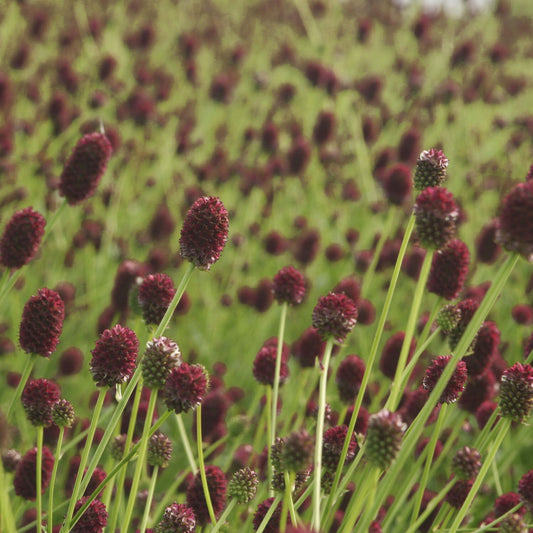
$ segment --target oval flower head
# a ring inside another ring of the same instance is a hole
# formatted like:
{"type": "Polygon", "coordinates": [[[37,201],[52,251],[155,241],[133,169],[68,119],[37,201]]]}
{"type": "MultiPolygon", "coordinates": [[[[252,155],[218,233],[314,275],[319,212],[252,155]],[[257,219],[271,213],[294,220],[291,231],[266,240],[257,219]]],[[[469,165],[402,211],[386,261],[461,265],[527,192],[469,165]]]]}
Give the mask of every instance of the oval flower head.
{"type": "Polygon", "coordinates": [[[193,204],[186,215],[180,235],[180,254],[198,268],[202,270],[208,270],[218,260],[227,241],[229,226],[228,212],[219,198],[215,197],[200,197],[193,204]]]}
{"type": "Polygon", "coordinates": [[[358,314],[356,305],[352,299],[342,293],[329,293],[328,295],[320,297],[313,311],[312,318],[312,325],[322,336],[326,340],[332,338],[339,343],[343,343],[346,337],[351,331],[356,323],[358,314]]]}
{"type": "Polygon", "coordinates": [[[433,187],[440,186],[446,179],[446,175],[448,164],[448,160],[442,151],[434,148],[422,152],[417,161],[414,176],[414,183],[416,191],[421,191],[428,187],[433,187]]]}

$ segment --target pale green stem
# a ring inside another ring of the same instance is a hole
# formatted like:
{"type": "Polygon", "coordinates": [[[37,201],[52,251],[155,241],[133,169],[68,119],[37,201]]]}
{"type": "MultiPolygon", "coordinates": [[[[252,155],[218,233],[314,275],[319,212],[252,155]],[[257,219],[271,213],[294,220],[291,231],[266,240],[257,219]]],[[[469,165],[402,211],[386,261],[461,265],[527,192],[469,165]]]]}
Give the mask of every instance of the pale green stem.
{"type": "Polygon", "coordinates": [[[155,465],[153,469],[152,475],[149,487],[148,495],[144,511],[140,528],[140,533],[145,533],[149,517],[151,504],[153,499],[157,477],[159,469],[159,465],[155,465]]]}
{"type": "Polygon", "coordinates": [[[293,472],[284,471],[284,479],[285,485],[284,498],[282,504],[282,508],[280,522],[280,532],[284,533],[287,525],[287,518],[290,510],[291,520],[293,525],[297,524],[296,512],[294,507],[294,503],[292,498],[292,494],[294,487],[295,478],[296,474],[293,472]]]}
{"type": "Polygon", "coordinates": [[[176,414],[175,418],[181,438],[189,464],[191,471],[195,476],[198,470],[190,444],[185,426],[184,425],[182,415],[181,413],[176,414]]]}
{"type": "Polygon", "coordinates": [[[202,436],[201,415],[202,411],[200,402],[197,408],[197,437],[198,459],[200,473],[206,504],[212,525],[216,524],[217,520],[215,515],[209,490],[205,468],[202,436]]]}
{"type": "MultiPolygon", "coordinates": [[[[270,444],[271,440],[271,436],[273,433],[272,428],[271,411],[273,403],[272,396],[272,388],[270,385],[266,385],[266,404],[264,410],[266,414],[267,436],[268,441],[267,444],[267,451],[268,465],[267,474],[269,493],[269,497],[273,496],[274,492],[272,486],[273,475],[272,460],[272,447],[270,444]]],[[[260,435],[260,427],[258,427],[258,433],[256,433],[256,437],[260,435]]]]}
{"type": "Polygon", "coordinates": [[[54,496],[55,484],[57,473],[58,466],[61,456],[61,449],[64,436],[65,427],[61,426],[56,447],[55,459],[53,467],[49,489],[48,516],[48,532],[52,533],[53,527],[53,504],[54,496]]]}
{"type": "Polygon", "coordinates": [[[322,39],[317,25],[312,13],[306,0],[293,0],[301,19],[305,29],[310,42],[316,45],[320,44],[322,39]]]}
{"type": "Polygon", "coordinates": [[[237,500],[233,498],[226,507],[223,513],[218,520],[212,529],[210,533],[217,533],[221,527],[223,527],[226,520],[236,505],[237,504],[237,500]]]}
{"type": "Polygon", "coordinates": [[[384,304],[373,339],[373,341],[360,388],[354,406],[352,415],[337,468],[335,474],[327,504],[327,509],[332,509],[334,501],[341,495],[337,493],[337,490],[350,443],[351,438],[359,412],[373,368],[387,320],[393,297],[399,276],[401,267],[407,248],[408,243],[414,228],[415,220],[414,214],[410,216],[404,236],[393,272],[384,304]]]}
{"type": "Polygon", "coordinates": [[[140,446],[133,478],[126,510],[125,515],[121,521],[121,526],[124,531],[128,531],[128,530],[137,496],[137,493],[141,477],[143,471],[146,467],[146,454],[149,438],[149,434],[152,423],[153,413],[154,413],[158,394],[158,389],[151,389],[150,397],[142,434],[140,441],[140,446]]]}
{"type": "Polygon", "coordinates": [[[495,526],[509,516],[516,512],[522,507],[523,503],[519,503],[511,509],[494,520],[487,524],[486,524],[480,528],[474,530],[472,533],[481,533],[485,531],[489,530],[493,531],[495,526]]]}
{"type": "Polygon", "coordinates": [[[494,429],[493,433],[494,437],[486,457],[477,476],[464,502],[456,515],[454,520],[450,528],[450,533],[455,533],[458,529],[467,513],[473,500],[477,494],[480,487],[506,435],[511,424],[511,420],[506,418],[502,418],[494,429]]]}
{"type": "Polygon", "coordinates": [[[278,505],[281,500],[280,494],[276,495],[270,507],[266,513],[263,519],[256,532],[257,533],[263,533],[269,522],[278,505]]]}
{"type": "MultiPolygon", "coordinates": [[[[287,302],[283,302],[281,306],[281,312],[278,336],[276,358],[274,378],[272,393],[270,436],[269,443],[271,447],[274,444],[276,436],[276,430],[277,410],[280,381],[280,375],[282,359],[283,343],[284,334],[287,312],[288,306],[287,302]]],[[[272,466],[269,462],[270,468],[272,468],[272,466]]]]}
{"type": "Polygon", "coordinates": [[[320,374],[317,421],[316,424],[316,433],[314,463],[314,479],[313,502],[313,510],[312,525],[317,531],[320,529],[321,513],[321,482],[322,472],[321,468],[325,410],[326,402],[326,391],[329,366],[333,344],[333,339],[329,338],[327,341],[321,365],[320,374]]]}
{"type": "Polygon", "coordinates": [[[421,480],[416,494],[414,498],[414,506],[413,506],[411,522],[415,522],[418,516],[424,492],[426,488],[429,479],[429,475],[432,464],[437,441],[442,429],[443,423],[446,416],[448,404],[444,403],[441,407],[435,427],[432,433],[430,441],[426,446],[426,458],[421,480]]]}
{"type": "MultiPolygon", "coordinates": [[[[11,504],[9,496],[9,491],[5,490],[0,490],[0,530],[9,533],[16,533],[15,521],[13,516],[11,504]]],[[[0,458],[0,487],[4,487],[8,486],[2,460],[0,458]]]]}
{"type": "Polygon", "coordinates": [[[433,250],[427,250],[416,287],[410,307],[410,311],[406,328],[404,340],[400,354],[390,395],[384,407],[392,412],[396,411],[400,399],[402,382],[401,377],[406,364],[412,341],[415,332],[416,324],[431,265],[434,253],[433,250]]]}
{"type": "Polygon", "coordinates": [[[22,392],[27,382],[36,360],[38,354],[31,354],[25,365],[24,369],[16,390],[14,394],[11,398],[11,401],[7,410],[6,414],[6,418],[8,422],[10,422],[13,409],[15,401],[20,400],[22,392]]]}
{"type": "Polygon", "coordinates": [[[72,494],[70,499],[66,517],[62,530],[68,531],[70,526],[69,525],[74,509],[75,505],[83,491],[80,490],[82,479],[85,477],[89,477],[93,474],[88,472],[84,477],[84,473],[97,425],[107,391],[107,389],[100,388],[98,398],[94,410],[85,445],[82,454],[72,494]]]}
{"type": "Polygon", "coordinates": [[[37,531],[40,533],[42,530],[42,461],[43,439],[44,429],[42,425],[38,425],[37,428],[37,445],[36,468],[36,509],[37,531]]]}

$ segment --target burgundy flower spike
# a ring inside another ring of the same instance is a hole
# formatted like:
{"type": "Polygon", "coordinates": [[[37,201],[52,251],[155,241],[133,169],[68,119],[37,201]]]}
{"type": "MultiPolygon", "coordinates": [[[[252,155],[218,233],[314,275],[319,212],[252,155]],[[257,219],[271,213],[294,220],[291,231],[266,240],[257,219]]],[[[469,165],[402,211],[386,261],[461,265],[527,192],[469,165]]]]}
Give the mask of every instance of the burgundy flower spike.
{"type": "Polygon", "coordinates": [[[180,252],[183,257],[191,262],[198,268],[202,270],[208,270],[219,259],[227,240],[229,225],[228,212],[219,198],[215,197],[202,197],[194,202],[187,214],[182,227],[180,239],[180,252]]]}
{"type": "Polygon", "coordinates": [[[112,145],[103,133],[96,132],[82,137],[75,146],[66,164],[60,177],[59,190],[60,194],[65,197],[69,205],[76,205],[87,199],[93,195],[101,178],[105,171],[112,152],[112,145]]]}
{"type": "Polygon", "coordinates": [[[0,263],[9,268],[20,268],[30,262],[36,254],[43,236],[46,222],[43,216],[29,207],[15,213],[6,225],[4,232],[0,241],[0,263]]]}
{"type": "MultiPolygon", "coordinates": [[[[459,361],[455,370],[440,397],[437,403],[452,403],[456,402],[458,398],[463,391],[467,380],[467,369],[464,361],[459,361]]],[[[436,358],[427,369],[423,382],[423,388],[431,392],[434,388],[451,358],[450,354],[446,356],[443,355],[436,358]]]]}
{"type": "Polygon", "coordinates": [[[36,295],[31,297],[25,305],[23,311],[22,318],[19,330],[19,340],[21,348],[26,352],[30,354],[36,354],[48,358],[55,350],[59,342],[59,338],[62,332],[64,316],[64,303],[59,294],[56,292],[47,288],[39,289],[36,295]]]}
{"type": "Polygon", "coordinates": [[[163,392],[163,396],[168,409],[173,410],[177,413],[186,412],[197,407],[202,401],[207,391],[209,382],[206,370],[202,365],[183,362],[179,366],[172,368],[164,386],[163,392]]]}
{"type": "Polygon", "coordinates": [[[286,266],[279,271],[274,277],[272,287],[274,298],[280,303],[286,303],[293,306],[302,303],[305,297],[307,285],[304,275],[298,270],[292,266],[286,266]]]}
{"type": "Polygon", "coordinates": [[[341,344],[354,327],[357,319],[357,309],[356,305],[352,299],[342,293],[331,293],[327,295],[320,297],[313,311],[312,318],[312,325],[321,334],[324,339],[332,338],[341,344]]]}
{"type": "Polygon", "coordinates": [[[25,387],[22,393],[21,400],[28,419],[34,425],[48,427],[52,425],[53,421],[53,407],[60,399],[61,395],[60,390],[58,385],[51,381],[46,379],[37,379],[28,382],[25,387]]]}
{"type": "Polygon", "coordinates": [[[139,286],[138,299],[144,321],[148,324],[159,324],[161,321],[176,292],[173,281],[168,275],[161,273],[147,275],[139,286]]]}
{"type": "Polygon", "coordinates": [[[446,173],[448,165],[448,160],[442,151],[432,148],[422,152],[416,164],[414,175],[414,184],[416,190],[421,191],[428,187],[434,187],[442,185],[446,178],[446,173]]]}

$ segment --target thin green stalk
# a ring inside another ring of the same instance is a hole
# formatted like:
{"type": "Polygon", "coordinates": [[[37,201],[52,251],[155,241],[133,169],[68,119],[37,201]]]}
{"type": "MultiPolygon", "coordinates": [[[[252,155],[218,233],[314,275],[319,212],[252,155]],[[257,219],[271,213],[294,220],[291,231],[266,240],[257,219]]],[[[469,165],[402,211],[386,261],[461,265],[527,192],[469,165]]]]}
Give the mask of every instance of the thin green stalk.
{"type": "Polygon", "coordinates": [[[374,517],[390,491],[390,487],[394,485],[400,473],[405,467],[406,461],[410,458],[417,441],[423,430],[426,422],[453,373],[459,360],[464,356],[472,340],[494,304],[516,264],[520,256],[515,253],[509,255],[496,274],[489,289],[476,312],[469,323],[454,352],[451,359],[444,369],[442,374],[426,403],[410,427],[396,460],[385,474],[378,488],[377,496],[371,513],[374,517]]]}
{"type": "Polygon", "coordinates": [[[417,492],[414,497],[414,505],[412,511],[411,523],[416,521],[418,516],[424,492],[426,488],[429,479],[429,475],[432,464],[437,441],[442,429],[443,423],[446,416],[448,404],[444,403],[441,407],[434,429],[432,432],[430,441],[426,446],[426,458],[421,480],[417,492]]]}
{"type": "Polygon", "coordinates": [[[189,464],[191,471],[195,476],[198,470],[190,444],[185,426],[184,425],[182,415],[181,413],[176,414],[175,418],[181,438],[189,464]]]}
{"type": "Polygon", "coordinates": [[[405,336],[400,354],[390,395],[386,404],[385,408],[393,412],[396,410],[400,399],[402,382],[401,376],[406,365],[409,352],[411,347],[411,343],[415,332],[416,324],[422,300],[430,270],[434,251],[427,250],[417,283],[410,308],[410,311],[405,332],[405,336]]]}
{"type": "MultiPolygon", "coordinates": [[[[272,486],[273,473],[272,460],[272,447],[270,444],[273,432],[272,429],[271,408],[272,410],[272,388],[270,385],[266,385],[266,404],[264,410],[266,415],[267,435],[268,440],[267,447],[267,454],[268,462],[267,475],[269,491],[269,496],[272,496],[274,492],[272,486]]],[[[260,436],[260,426],[258,426],[256,436],[260,436]]]]}
{"type": "Polygon", "coordinates": [[[148,407],[144,424],[143,431],[140,441],[140,446],[128,501],[125,514],[121,522],[122,527],[126,532],[128,530],[137,496],[137,493],[142,473],[146,466],[145,461],[150,429],[158,395],[158,389],[152,389],[150,395],[148,407]]]}
{"type": "Polygon", "coordinates": [[[296,474],[292,471],[293,472],[284,471],[284,481],[285,485],[284,498],[282,504],[281,516],[280,521],[280,532],[284,533],[287,525],[287,518],[290,510],[291,519],[292,523],[296,525],[297,522],[293,499],[292,498],[292,494],[294,487],[295,478],[296,474]]]}
{"type": "Polygon", "coordinates": [[[327,340],[320,371],[320,375],[317,419],[314,461],[314,479],[313,502],[313,510],[312,525],[317,531],[320,529],[321,513],[321,482],[322,472],[321,468],[322,462],[322,452],[326,398],[326,391],[329,366],[333,344],[333,338],[327,340]]]}
{"type": "Polygon", "coordinates": [[[154,513],[155,517],[161,516],[164,512],[169,503],[176,493],[178,488],[183,482],[188,474],[187,469],[174,479],[174,480],[170,486],[166,488],[165,492],[162,499],[159,503],[154,513]]]}
{"type": "MultiPolygon", "coordinates": [[[[281,312],[278,336],[276,358],[274,379],[272,393],[271,414],[271,419],[269,441],[270,447],[274,444],[276,436],[276,430],[277,410],[279,391],[282,356],[283,342],[286,319],[288,306],[287,302],[283,302],[281,306],[281,312]]],[[[273,466],[269,463],[270,469],[273,466]]]]}
{"type": "Polygon", "coordinates": [[[68,531],[70,526],[69,525],[74,509],[75,505],[83,491],[80,490],[82,479],[85,477],[89,477],[93,474],[88,472],[84,477],[84,473],[97,425],[105,398],[107,391],[107,389],[100,388],[98,398],[94,410],[85,445],[82,454],[73,490],[69,503],[67,513],[62,530],[68,531]]]}
{"type": "Polygon", "coordinates": [[[373,368],[388,315],[399,276],[401,267],[414,226],[415,222],[415,216],[411,215],[408,222],[404,236],[393,272],[384,304],[377,326],[370,352],[361,384],[354,406],[352,415],[337,468],[335,474],[327,504],[327,508],[331,509],[335,500],[340,496],[337,491],[344,464],[347,454],[351,438],[359,412],[373,368]]]}
{"type": "Polygon", "coordinates": [[[279,494],[275,496],[273,501],[270,507],[264,517],[256,532],[257,533],[263,533],[269,522],[278,505],[281,500],[281,496],[279,494]]]}
{"type": "Polygon", "coordinates": [[[15,401],[21,398],[22,392],[27,382],[36,360],[38,354],[31,354],[26,362],[24,369],[16,390],[14,394],[11,398],[9,406],[6,413],[6,418],[9,424],[11,417],[15,401]]]}
{"type": "Polygon", "coordinates": [[[44,429],[42,425],[38,425],[37,428],[37,445],[36,468],[36,509],[37,531],[40,533],[42,530],[42,461],[43,439],[44,429]]]}
{"type": "Polygon", "coordinates": [[[214,511],[207,481],[205,469],[202,435],[201,417],[202,415],[201,402],[197,408],[196,412],[197,418],[197,437],[198,459],[199,466],[202,485],[210,519],[212,524],[216,524],[217,520],[214,511]]]}
{"type": "Polygon", "coordinates": [[[63,441],[65,428],[62,426],[58,429],[60,429],[56,447],[55,458],[49,488],[48,515],[48,532],[52,533],[53,527],[53,504],[54,496],[55,484],[59,462],[61,457],[61,449],[63,441]]]}
{"type": "Polygon", "coordinates": [[[509,516],[516,512],[522,507],[523,503],[520,503],[515,506],[489,523],[473,531],[472,533],[481,533],[488,530],[494,530],[494,526],[502,521],[509,516]]]}
{"type": "Polygon", "coordinates": [[[425,343],[430,334],[431,328],[438,314],[442,307],[443,297],[439,296],[436,301],[434,305],[426,323],[420,335],[417,340],[417,345],[425,343]]]}
{"type": "MultiPolygon", "coordinates": [[[[0,530],[9,533],[16,533],[16,528],[9,496],[9,491],[5,490],[0,490],[0,530]]],[[[0,487],[4,487],[8,486],[2,460],[0,460],[0,487]]]]}
{"type": "Polygon", "coordinates": [[[487,455],[475,480],[465,500],[461,507],[457,513],[453,522],[450,528],[450,533],[455,533],[458,529],[467,513],[473,500],[477,494],[486,475],[511,425],[511,420],[506,418],[502,418],[494,429],[493,433],[494,437],[487,455]]]}
{"type": "Polygon", "coordinates": [[[483,453],[489,443],[489,439],[494,425],[496,421],[499,416],[499,409],[495,408],[492,413],[482,430],[478,435],[475,440],[473,446],[481,453],[483,453]]]}
{"type": "Polygon", "coordinates": [[[221,527],[223,527],[225,522],[227,518],[233,510],[237,503],[237,499],[232,498],[226,507],[223,513],[218,520],[214,526],[211,531],[211,533],[217,533],[221,527]]]}
{"type": "Polygon", "coordinates": [[[159,469],[159,465],[155,465],[153,469],[148,492],[148,495],[144,511],[140,528],[140,533],[145,533],[148,520],[150,512],[151,502],[152,504],[155,488],[155,486],[159,469]]]}

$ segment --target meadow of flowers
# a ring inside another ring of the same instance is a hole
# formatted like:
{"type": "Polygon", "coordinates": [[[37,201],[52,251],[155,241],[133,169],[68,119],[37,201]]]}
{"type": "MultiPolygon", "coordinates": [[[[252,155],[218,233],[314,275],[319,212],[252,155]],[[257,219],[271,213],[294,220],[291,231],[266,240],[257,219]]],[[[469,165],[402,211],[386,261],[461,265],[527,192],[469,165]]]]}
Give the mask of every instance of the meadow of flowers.
{"type": "Polygon", "coordinates": [[[533,464],[530,413],[533,403],[533,87],[533,4],[503,0],[458,19],[383,0],[334,2],[311,0],[69,2],[71,1],[7,1],[0,14],[0,380],[0,532],[260,532],[276,533],[481,531],[526,532],[533,529],[533,464]]]}

